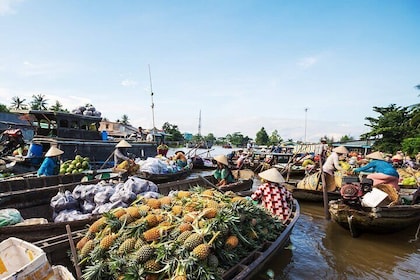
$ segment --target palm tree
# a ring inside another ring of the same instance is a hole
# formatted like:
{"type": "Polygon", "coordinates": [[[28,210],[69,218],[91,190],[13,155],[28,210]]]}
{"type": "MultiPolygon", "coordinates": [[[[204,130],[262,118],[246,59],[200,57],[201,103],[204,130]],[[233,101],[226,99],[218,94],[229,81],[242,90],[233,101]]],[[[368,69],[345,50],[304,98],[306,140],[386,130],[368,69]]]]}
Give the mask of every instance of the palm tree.
{"type": "Polygon", "coordinates": [[[128,116],[124,114],[122,117],[121,123],[125,125],[128,125],[129,124],[129,120],[128,116]]]}
{"type": "Polygon", "coordinates": [[[56,100],[55,104],[49,108],[49,109],[53,111],[58,112],[64,111],[63,105],[57,100],[56,100]]]}
{"type": "Polygon", "coordinates": [[[34,95],[32,96],[33,100],[31,102],[31,109],[36,110],[46,110],[47,108],[47,99],[45,99],[45,96],[41,94],[37,94],[39,95],[34,95]]]}
{"type": "Polygon", "coordinates": [[[12,97],[12,104],[11,109],[19,110],[20,109],[26,109],[26,104],[23,103],[27,100],[25,99],[21,99],[17,96],[13,96],[15,97],[12,97]]]}

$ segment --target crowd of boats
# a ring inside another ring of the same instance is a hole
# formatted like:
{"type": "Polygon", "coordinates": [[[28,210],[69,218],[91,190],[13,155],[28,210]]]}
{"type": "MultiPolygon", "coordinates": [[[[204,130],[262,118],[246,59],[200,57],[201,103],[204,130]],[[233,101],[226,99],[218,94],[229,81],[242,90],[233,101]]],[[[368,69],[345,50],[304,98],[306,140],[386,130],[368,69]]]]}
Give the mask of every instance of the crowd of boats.
{"type": "MultiPolygon", "coordinates": [[[[110,213],[115,213],[115,209],[128,207],[144,198],[156,198],[186,192],[197,187],[244,199],[243,203],[253,204],[247,198],[252,194],[258,173],[273,167],[278,169],[286,179],[284,185],[293,195],[290,214],[284,222],[284,227],[273,240],[264,242],[236,260],[235,265],[225,268],[221,279],[251,279],[272,256],[287,245],[292,230],[300,214],[298,201],[324,202],[327,212],[335,222],[348,229],[352,236],[356,237],[365,231],[380,232],[394,232],[415,224],[420,224],[420,204],[416,203],[416,191],[419,186],[419,170],[415,168],[399,168],[400,172],[406,176],[412,176],[417,180],[411,185],[401,185],[399,192],[383,186],[373,186],[371,182],[363,180],[363,176],[357,176],[336,172],[339,187],[335,191],[326,192],[322,186],[322,173],[317,164],[304,164],[304,160],[311,159],[322,149],[322,145],[314,145],[292,150],[285,147],[279,150],[261,149],[237,149],[226,155],[235,178],[235,182],[219,188],[213,175],[201,176],[202,169],[213,170],[217,167],[209,153],[203,156],[195,147],[186,153],[190,164],[186,168],[173,172],[161,173],[139,172],[132,174],[108,164],[117,142],[103,138],[98,129],[99,117],[39,111],[33,111],[33,120],[37,128],[27,155],[23,157],[3,154],[4,163],[1,171],[15,174],[0,180],[0,217],[8,217],[10,224],[0,220],[0,242],[7,242],[12,237],[37,246],[48,256],[48,261],[55,265],[66,265],[76,278],[81,278],[78,255],[73,247],[86,236],[89,226],[110,213]],[[52,145],[64,150],[63,160],[73,159],[78,155],[89,157],[92,163],[91,168],[80,173],[37,177],[34,173],[45,153],[52,145]],[[52,201],[63,200],[63,205],[70,205],[75,203],[73,195],[78,191],[79,197],[86,196],[91,203],[103,198],[103,211],[92,212],[80,211],[80,216],[54,222],[58,212],[52,206],[52,201]],[[340,187],[351,184],[361,193],[356,198],[348,199],[340,187]],[[301,183],[310,175],[319,174],[315,187],[308,188],[301,183]],[[360,202],[376,190],[383,196],[371,196],[370,207],[360,202]],[[118,200],[110,199],[117,189],[129,194],[118,200]],[[68,255],[70,249],[72,254],[68,255]]],[[[157,142],[136,141],[130,141],[129,151],[144,160],[150,157],[156,157],[157,142]]],[[[0,270],[0,275],[10,275],[14,271],[0,270]]]]}

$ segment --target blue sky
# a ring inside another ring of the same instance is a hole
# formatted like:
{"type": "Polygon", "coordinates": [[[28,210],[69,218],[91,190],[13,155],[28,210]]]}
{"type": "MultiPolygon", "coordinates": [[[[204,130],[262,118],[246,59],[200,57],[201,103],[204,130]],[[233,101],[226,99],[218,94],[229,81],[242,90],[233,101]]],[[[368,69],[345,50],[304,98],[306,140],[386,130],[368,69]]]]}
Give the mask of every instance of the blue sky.
{"type": "Polygon", "coordinates": [[[115,120],[126,114],[131,124],[148,128],[153,127],[148,64],[150,64],[155,105],[154,114],[156,127],[161,127],[164,122],[177,125],[181,132],[198,133],[199,113],[201,109],[201,133],[221,136],[238,131],[252,139],[263,126],[269,135],[275,130],[285,139],[316,141],[325,135],[338,139],[345,134],[356,137],[367,131],[365,117],[375,117],[372,106],[384,107],[393,104],[405,106],[419,102],[419,91],[413,87],[420,83],[420,1],[369,0],[365,1],[260,1],[256,0],[160,1],[108,1],[0,0],[0,103],[10,105],[13,95],[30,101],[33,94],[44,94],[51,106],[57,100],[70,110],[90,102],[108,119],[115,120]]]}

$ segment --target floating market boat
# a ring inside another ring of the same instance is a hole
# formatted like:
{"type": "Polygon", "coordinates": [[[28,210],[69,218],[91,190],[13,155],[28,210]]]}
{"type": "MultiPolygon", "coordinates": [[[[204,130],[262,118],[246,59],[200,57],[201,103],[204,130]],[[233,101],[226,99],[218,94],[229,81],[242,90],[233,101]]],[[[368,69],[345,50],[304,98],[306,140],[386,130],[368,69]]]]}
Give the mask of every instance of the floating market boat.
{"type": "MultiPolygon", "coordinates": [[[[284,186],[291,192],[293,197],[299,201],[318,202],[323,202],[323,191],[321,190],[317,190],[303,189],[297,188],[295,184],[285,183],[284,186]]],[[[337,191],[332,191],[334,192],[327,192],[328,198],[329,201],[341,198],[341,194],[337,191]]]]}
{"type": "Polygon", "coordinates": [[[187,177],[191,174],[191,171],[192,167],[188,167],[176,172],[164,173],[159,174],[157,173],[151,173],[142,171],[138,171],[135,175],[136,176],[143,179],[150,181],[151,181],[157,184],[159,183],[163,183],[178,180],[183,179],[187,177]]]}
{"type": "Polygon", "coordinates": [[[344,228],[349,229],[352,237],[358,237],[362,232],[385,233],[396,232],[404,229],[412,225],[420,224],[420,204],[408,205],[399,205],[375,207],[353,207],[340,200],[334,200],[329,202],[329,210],[332,220],[334,221],[344,228]]]}
{"type": "MultiPolygon", "coordinates": [[[[112,164],[111,157],[118,140],[107,139],[98,129],[102,118],[98,116],[40,110],[29,110],[21,113],[23,118],[27,119],[35,129],[35,134],[31,142],[29,149],[29,156],[24,158],[24,161],[18,161],[18,165],[30,167],[37,166],[41,163],[43,155],[53,144],[65,152],[61,157],[63,161],[70,159],[74,159],[76,155],[80,155],[84,157],[89,157],[91,164],[98,164],[97,168],[106,163],[112,164]]],[[[157,146],[156,142],[136,141],[129,142],[133,146],[127,149],[128,152],[142,158],[152,157],[156,156],[157,146]]]]}

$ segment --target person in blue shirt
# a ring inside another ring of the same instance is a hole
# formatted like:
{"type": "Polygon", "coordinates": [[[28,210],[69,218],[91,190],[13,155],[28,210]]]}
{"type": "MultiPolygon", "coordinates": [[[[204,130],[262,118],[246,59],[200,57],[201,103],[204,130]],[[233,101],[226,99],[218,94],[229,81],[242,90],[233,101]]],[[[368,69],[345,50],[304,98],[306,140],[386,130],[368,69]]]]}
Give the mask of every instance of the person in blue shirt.
{"type": "Polygon", "coordinates": [[[45,155],[45,158],[37,172],[38,177],[39,176],[48,176],[57,175],[59,172],[59,156],[64,153],[63,151],[59,149],[52,145],[45,155]]]}
{"type": "Polygon", "coordinates": [[[366,177],[373,180],[373,185],[384,184],[389,184],[393,186],[398,192],[399,188],[398,184],[399,180],[399,175],[397,171],[392,164],[386,161],[385,160],[381,152],[377,151],[366,156],[367,159],[372,159],[369,163],[364,166],[354,169],[353,172],[356,173],[362,172],[371,173],[366,177]]]}
{"type": "Polygon", "coordinates": [[[235,180],[231,171],[229,168],[228,160],[226,156],[224,155],[218,155],[213,158],[217,163],[217,168],[213,173],[214,178],[217,179],[218,183],[217,182],[216,186],[220,186],[222,187],[228,184],[235,182],[235,180]]]}

